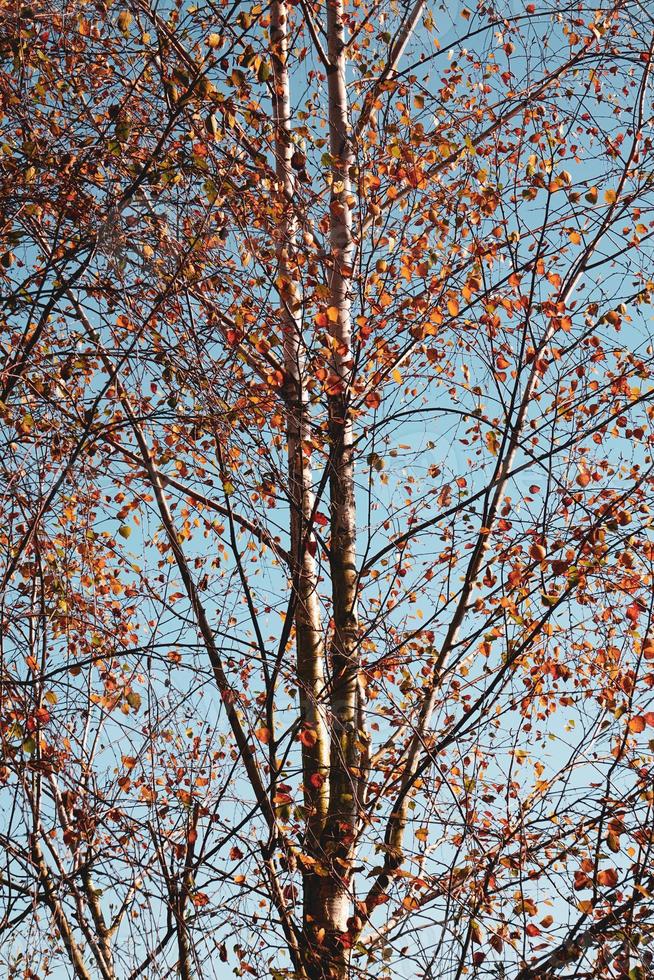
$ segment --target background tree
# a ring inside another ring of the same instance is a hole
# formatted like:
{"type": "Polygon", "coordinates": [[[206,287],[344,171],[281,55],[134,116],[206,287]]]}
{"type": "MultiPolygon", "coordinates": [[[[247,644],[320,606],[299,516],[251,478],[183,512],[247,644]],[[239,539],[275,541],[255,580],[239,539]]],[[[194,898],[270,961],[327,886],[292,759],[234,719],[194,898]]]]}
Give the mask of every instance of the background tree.
{"type": "Polygon", "coordinates": [[[335,0],[244,4],[97,2],[2,4],[2,351],[2,573],[0,707],[4,864],[0,874],[3,967],[7,976],[101,978],[254,976],[314,980],[374,977],[644,978],[652,974],[652,561],[652,182],[651,13],[639,2],[460,6],[335,0]]]}

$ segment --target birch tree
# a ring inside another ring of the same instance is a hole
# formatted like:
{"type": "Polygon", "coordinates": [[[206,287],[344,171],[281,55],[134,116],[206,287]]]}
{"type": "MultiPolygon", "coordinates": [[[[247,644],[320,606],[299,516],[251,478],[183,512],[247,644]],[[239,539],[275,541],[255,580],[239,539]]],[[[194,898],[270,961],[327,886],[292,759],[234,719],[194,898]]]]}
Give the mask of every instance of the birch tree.
{"type": "Polygon", "coordinates": [[[0,956],[6,976],[100,978],[247,976],[327,980],[375,977],[645,980],[652,971],[653,478],[651,13],[641,3],[440,5],[396,0],[274,0],[264,3],[42,2],[0,5],[2,366],[2,636],[0,686],[2,839],[0,956]]]}

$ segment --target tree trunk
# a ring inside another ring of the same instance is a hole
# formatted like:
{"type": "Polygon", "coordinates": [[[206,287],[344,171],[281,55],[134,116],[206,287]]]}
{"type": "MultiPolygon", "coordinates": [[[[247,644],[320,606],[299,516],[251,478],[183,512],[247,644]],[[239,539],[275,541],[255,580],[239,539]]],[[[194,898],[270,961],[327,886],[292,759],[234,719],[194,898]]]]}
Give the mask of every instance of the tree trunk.
{"type": "Polygon", "coordinates": [[[294,207],[295,177],[291,162],[294,150],[290,125],[290,95],[287,65],[287,4],[275,1],[271,7],[271,50],[273,69],[273,114],[275,130],[276,171],[280,184],[282,214],[276,248],[279,270],[278,282],[284,325],[284,354],[286,421],[290,510],[291,571],[294,591],[298,687],[302,722],[316,739],[313,743],[302,744],[304,800],[308,813],[309,847],[317,840],[326,815],[328,799],[328,736],[323,702],[325,697],[324,652],[317,587],[316,563],[310,549],[310,525],[314,507],[310,458],[305,450],[309,442],[308,409],[304,375],[301,306],[294,255],[297,224],[294,207]]]}
{"type": "Polygon", "coordinates": [[[332,372],[336,380],[329,398],[330,470],[329,474],[331,539],[330,543],[333,631],[330,649],[331,683],[331,742],[329,772],[329,807],[321,842],[321,858],[329,875],[308,880],[305,901],[311,916],[310,941],[321,961],[315,964],[315,978],[335,980],[348,976],[348,940],[352,905],[350,879],[359,812],[359,738],[357,726],[357,690],[359,646],[357,604],[356,523],[353,460],[353,430],[349,404],[352,362],[349,284],[353,259],[350,171],[353,161],[348,119],[343,5],[339,0],[327,0],[329,126],[332,167],[331,177],[330,224],[331,263],[330,306],[337,314],[329,317],[333,342],[332,372]]]}

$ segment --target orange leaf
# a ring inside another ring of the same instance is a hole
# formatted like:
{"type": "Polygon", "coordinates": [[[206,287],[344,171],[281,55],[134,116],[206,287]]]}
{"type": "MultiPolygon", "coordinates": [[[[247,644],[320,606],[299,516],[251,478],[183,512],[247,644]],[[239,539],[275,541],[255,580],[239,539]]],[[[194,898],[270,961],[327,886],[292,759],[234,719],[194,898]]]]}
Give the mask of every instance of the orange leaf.
{"type": "Polygon", "coordinates": [[[454,298],[450,298],[447,303],[447,307],[449,314],[453,317],[457,316],[459,312],[459,305],[458,301],[454,298]]]}
{"type": "Polygon", "coordinates": [[[599,872],[597,876],[598,885],[606,887],[615,887],[618,882],[618,876],[616,870],[611,868],[599,872]]]}
{"type": "Polygon", "coordinates": [[[628,726],[630,731],[634,733],[642,733],[645,729],[647,723],[643,716],[636,716],[629,720],[628,726]]]}

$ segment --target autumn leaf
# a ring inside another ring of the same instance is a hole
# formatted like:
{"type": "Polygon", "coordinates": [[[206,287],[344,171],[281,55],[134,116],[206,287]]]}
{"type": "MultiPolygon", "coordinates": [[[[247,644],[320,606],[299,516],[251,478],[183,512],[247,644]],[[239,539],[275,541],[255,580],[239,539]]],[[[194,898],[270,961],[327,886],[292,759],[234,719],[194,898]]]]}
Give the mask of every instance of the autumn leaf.
{"type": "Polygon", "coordinates": [[[494,430],[486,431],[484,438],[488,449],[493,456],[497,456],[499,450],[499,446],[496,433],[494,430]]]}
{"type": "Polygon", "coordinates": [[[618,883],[618,879],[617,870],[610,868],[598,872],[597,877],[597,881],[600,886],[612,888],[616,887],[618,883]]]}
{"type": "Polygon", "coordinates": [[[133,20],[132,15],[128,10],[122,10],[119,14],[117,20],[118,26],[122,32],[127,32],[133,20]]]}
{"type": "Polygon", "coordinates": [[[141,706],[141,696],[137,692],[131,691],[126,694],[126,700],[128,704],[134,711],[138,711],[141,706]]]}

